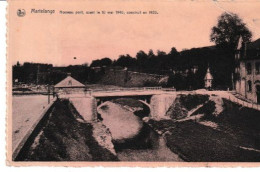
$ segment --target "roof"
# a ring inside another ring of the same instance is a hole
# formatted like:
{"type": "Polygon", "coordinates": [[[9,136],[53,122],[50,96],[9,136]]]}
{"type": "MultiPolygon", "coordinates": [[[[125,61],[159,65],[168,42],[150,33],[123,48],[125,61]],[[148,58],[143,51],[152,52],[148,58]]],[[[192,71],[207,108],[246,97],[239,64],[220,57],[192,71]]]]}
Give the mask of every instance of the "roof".
{"type": "Polygon", "coordinates": [[[260,38],[248,44],[247,48],[250,49],[260,49],[260,38]]]}
{"type": "Polygon", "coordinates": [[[241,59],[239,60],[243,61],[256,60],[260,60],[260,38],[256,40],[247,44],[246,48],[246,52],[245,54],[242,50],[242,54],[243,54],[241,59]]]}
{"type": "Polygon", "coordinates": [[[86,86],[70,76],[67,76],[66,78],[54,86],[56,88],[79,88],[84,87],[86,86]]]}
{"type": "Polygon", "coordinates": [[[209,68],[208,67],[206,75],[204,79],[205,80],[213,80],[213,78],[210,72],[209,68]]]}

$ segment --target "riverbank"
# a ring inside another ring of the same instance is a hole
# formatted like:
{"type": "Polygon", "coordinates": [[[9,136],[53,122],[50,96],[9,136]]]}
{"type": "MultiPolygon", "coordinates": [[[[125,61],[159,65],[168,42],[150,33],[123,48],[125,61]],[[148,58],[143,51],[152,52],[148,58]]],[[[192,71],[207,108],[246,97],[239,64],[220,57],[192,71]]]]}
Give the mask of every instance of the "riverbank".
{"type": "Polygon", "coordinates": [[[104,119],[111,117],[113,117],[107,121],[110,123],[112,119],[119,118],[115,120],[120,124],[120,119],[124,120],[129,123],[128,119],[132,120],[130,128],[124,127],[128,123],[124,123],[124,125],[118,126],[120,129],[113,128],[109,125],[105,126],[106,123],[100,122],[86,123],[68,100],[58,100],[52,110],[47,116],[46,120],[42,125],[40,130],[29,142],[15,161],[119,161],[182,161],[177,154],[173,153],[166,145],[165,140],[152,130],[150,127],[143,123],[140,117],[134,115],[134,113],[119,105],[116,105],[111,102],[105,105],[109,107],[102,110],[112,109],[112,111],[106,111],[107,117],[103,116],[104,119]],[[112,140],[113,133],[120,138],[125,133],[128,137],[122,142],[115,139],[112,140]],[[136,128],[133,132],[132,127],[136,128]],[[136,120],[136,123],[132,122],[136,120]]]}
{"type": "Polygon", "coordinates": [[[99,117],[99,122],[86,123],[73,106],[68,100],[58,100],[55,105],[41,129],[25,152],[15,160],[20,161],[180,161],[205,162],[260,162],[260,118],[259,111],[241,106],[228,100],[215,95],[178,94],[174,101],[168,110],[165,118],[153,118],[149,117],[150,110],[145,109],[150,107],[138,100],[126,98],[117,99],[105,102],[98,107],[99,117]]]}
{"type": "Polygon", "coordinates": [[[108,127],[111,132],[112,137],[117,156],[120,161],[147,161],[174,162],[178,162],[183,161],[179,156],[170,150],[167,146],[164,138],[159,135],[150,127],[145,123],[141,120],[145,116],[149,116],[150,111],[149,111],[148,107],[138,100],[133,99],[129,98],[121,98],[119,99],[115,99],[111,102],[109,101],[105,102],[98,108],[98,112],[99,112],[102,119],[102,123],[108,127]]]}
{"type": "MultiPolygon", "coordinates": [[[[176,104],[168,111],[168,115],[173,119],[167,120],[162,120],[158,121],[151,119],[150,120],[146,119],[147,124],[164,137],[167,145],[170,150],[178,154],[183,159],[186,161],[197,162],[260,162],[260,116],[259,111],[241,106],[226,99],[219,98],[218,96],[209,97],[206,99],[202,97],[200,98],[204,99],[203,104],[197,103],[196,106],[189,104],[189,101],[195,99],[196,95],[193,96],[187,95],[184,101],[178,100],[180,105],[176,104]],[[174,114],[177,108],[182,115],[179,112],[178,115],[174,114]]],[[[201,100],[197,100],[198,103],[201,100]]]]}

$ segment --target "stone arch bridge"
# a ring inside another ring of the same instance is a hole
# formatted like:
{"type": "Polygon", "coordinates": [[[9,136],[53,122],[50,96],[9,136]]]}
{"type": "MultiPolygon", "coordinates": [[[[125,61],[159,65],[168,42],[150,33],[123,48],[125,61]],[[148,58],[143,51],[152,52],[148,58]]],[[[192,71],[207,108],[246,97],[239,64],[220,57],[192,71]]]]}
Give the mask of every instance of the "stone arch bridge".
{"type": "Polygon", "coordinates": [[[160,87],[146,87],[142,88],[126,88],[120,89],[98,90],[93,90],[82,93],[74,93],[69,94],[59,95],[60,98],[64,98],[69,99],[79,113],[84,119],[86,121],[97,121],[97,107],[103,103],[103,102],[119,98],[132,98],[138,100],[147,105],[150,109],[150,116],[153,118],[165,118],[166,113],[174,101],[176,97],[176,93],[175,89],[164,89],[160,87]]]}

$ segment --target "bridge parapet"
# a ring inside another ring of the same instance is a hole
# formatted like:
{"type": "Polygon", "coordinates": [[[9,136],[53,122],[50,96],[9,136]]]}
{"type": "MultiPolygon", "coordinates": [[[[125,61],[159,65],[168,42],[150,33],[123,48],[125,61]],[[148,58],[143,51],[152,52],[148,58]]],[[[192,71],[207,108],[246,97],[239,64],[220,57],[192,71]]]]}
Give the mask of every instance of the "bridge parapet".
{"type": "Polygon", "coordinates": [[[114,92],[129,91],[137,91],[152,90],[163,90],[162,87],[134,87],[130,88],[116,88],[100,89],[94,89],[86,90],[89,92],[114,92]]]}
{"type": "Polygon", "coordinates": [[[173,104],[176,98],[177,94],[159,94],[161,95],[156,95],[152,96],[150,105],[151,109],[150,108],[151,113],[151,117],[155,119],[165,119],[170,118],[167,116],[167,112],[172,104],[173,104]]]}
{"type": "Polygon", "coordinates": [[[143,93],[147,93],[149,92],[152,96],[153,92],[155,94],[166,92],[176,92],[176,89],[172,88],[153,87],[136,87],[132,88],[121,88],[105,89],[98,89],[88,90],[86,91],[88,95],[92,95],[96,93],[115,93],[115,94],[120,92],[123,93],[125,92],[129,94],[130,93],[137,93],[139,94],[143,92],[143,93]]]}
{"type": "MultiPolygon", "coordinates": [[[[62,92],[58,93],[58,97],[62,98],[79,97],[90,97],[94,96],[95,98],[95,94],[109,93],[110,97],[113,93],[118,94],[116,93],[121,93],[120,96],[122,96],[124,92],[128,94],[126,95],[138,93],[138,95],[139,95],[143,93],[149,93],[150,95],[157,94],[165,92],[174,92],[177,90],[173,88],[151,87],[135,87],[133,88],[118,88],[100,89],[89,89],[84,91],[78,92],[69,92],[71,93],[62,92]]],[[[106,96],[106,94],[103,95],[106,96]]]]}
{"type": "Polygon", "coordinates": [[[85,91],[81,93],[71,94],[60,94],[59,97],[61,98],[65,98],[69,99],[80,114],[86,121],[93,121],[97,120],[97,102],[104,100],[121,97],[132,97],[136,98],[141,97],[146,97],[145,100],[150,103],[150,107],[151,117],[159,118],[163,118],[170,106],[173,102],[176,96],[176,92],[174,88],[151,87],[139,87],[137,88],[129,88],[103,89],[98,89],[85,91]]]}

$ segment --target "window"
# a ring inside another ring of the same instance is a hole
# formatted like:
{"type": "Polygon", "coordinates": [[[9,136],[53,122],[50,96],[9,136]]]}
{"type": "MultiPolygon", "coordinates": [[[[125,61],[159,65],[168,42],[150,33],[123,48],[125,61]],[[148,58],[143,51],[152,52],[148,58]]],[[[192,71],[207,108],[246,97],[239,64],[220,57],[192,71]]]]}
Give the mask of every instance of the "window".
{"type": "Polygon", "coordinates": [[[251,63],[247,63],[246,70],[247,68],[247,74],[251,74],[252,72],[252,68],[251,63]]]}
{"type": "Polygon", "coordinates": [[[257,62],[255,65],[256,74],[260,74],[260,62],[257,62]]]}
{"type": "Polygon", "coordinates": [[[248,92],[251,92],[252,90],[252,82],[250,81],[248,81],[248,92]]]}
{"type": "Polygon", "coordinates": [[[238,60],[240,59],[240,54],[239,51],[236,55],[235,53],[235,59],[238,60]]]}
{"type": "Polygon", "coordinates": [[[237,54],[237,59],[240,59],[240,53],[237,54]]]}
{"type": "Polygon", "coordinates": [[[240,72],[240,68],[238,66],[235,70],[235,71],[238,75],[240,72]]]}

